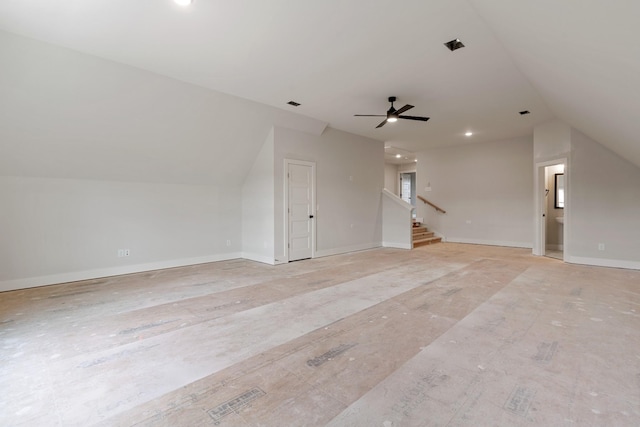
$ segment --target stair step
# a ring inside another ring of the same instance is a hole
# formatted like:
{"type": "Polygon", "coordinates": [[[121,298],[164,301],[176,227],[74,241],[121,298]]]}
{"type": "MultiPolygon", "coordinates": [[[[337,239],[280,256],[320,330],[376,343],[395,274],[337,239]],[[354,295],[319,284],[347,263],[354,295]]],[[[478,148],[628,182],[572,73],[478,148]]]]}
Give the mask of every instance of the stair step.
{"type": "Polygon", "coordinates": [[[433,237],[435,233],[434,232],[424,231],[425,232],[417,233],[413,233],[413,240],[419,240],[421,239],[433,237]]]}
{"type": "Polygon", "coordinates": [[[427,228],[423,226],[418,226],[420,227],[413,227],[412,230],[413,234],[425,232],[427,231],[427,228]]]}
{"type": "Polygon", "coordinates": [[[442,239],[439,237],[431,237],[429,238],[421,239],[413,241],[413,245],[414,249],[416,247],[428,245],[436,243],[440,243],[442,239]]]}

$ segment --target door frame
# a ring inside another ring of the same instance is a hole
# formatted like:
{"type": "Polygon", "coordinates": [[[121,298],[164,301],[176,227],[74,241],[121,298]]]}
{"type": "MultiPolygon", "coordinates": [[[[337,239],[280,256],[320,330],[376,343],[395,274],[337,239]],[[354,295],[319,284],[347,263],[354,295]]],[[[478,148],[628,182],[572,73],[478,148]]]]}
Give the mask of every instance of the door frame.
{"type": "Polygon", "coordinates": [[[311,201],[312,207],[311,209],[314,219],[311,224],[311,259],[316,257],[316,222],[317,215],[316,192],[316,163],[314,162],[291,159],[284,159],[284,210],[284,246],[285,262],[290,262],[289,220],[289,166],[293,164],[311,167],[311,193],[311,201]]]}
{"type": "Polygon", "coordinates": [[[396,185],[398,186],[398,190],[396,194],[397,196],[401,198],[402,188],[402,175],[405,174],[414,174],[415,176],[415,190],[416,196],[416,200],[412,200],[414,204],[416,205],[412,204],[415,208],[417,204],[417,196],[418,192],[417,183],[417,171],[415,168],[414,170],[400,171],[397,172],[397,181],[396,185]]]}
{"type": "Polygon", "coordinates": [[[546,253],[546,193],[545,168],[551,166],[562,164],[564,165],[565,183],[565,202],[564,213],[563,236],[563,260],[568,259],[568,251],[569,247],[568,234],[570,203],[568,204],[570,191],[569,165],[567,157],[563,157],[536,163],[534,171],[534,226],[533,255],[544,256],[546,253]]]}

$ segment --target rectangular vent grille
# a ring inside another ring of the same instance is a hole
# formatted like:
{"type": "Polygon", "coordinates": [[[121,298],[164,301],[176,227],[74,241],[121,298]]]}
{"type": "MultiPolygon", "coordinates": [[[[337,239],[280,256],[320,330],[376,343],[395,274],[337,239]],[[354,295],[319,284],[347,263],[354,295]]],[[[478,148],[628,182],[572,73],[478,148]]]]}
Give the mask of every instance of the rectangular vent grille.
{"type": "Polygon", "coordinates": [[[465,45],[459,40],[461,39],[455,39],[445,43],[444,44],[449,50],[454,51],[461,48],[465,47],[465,45]]]}

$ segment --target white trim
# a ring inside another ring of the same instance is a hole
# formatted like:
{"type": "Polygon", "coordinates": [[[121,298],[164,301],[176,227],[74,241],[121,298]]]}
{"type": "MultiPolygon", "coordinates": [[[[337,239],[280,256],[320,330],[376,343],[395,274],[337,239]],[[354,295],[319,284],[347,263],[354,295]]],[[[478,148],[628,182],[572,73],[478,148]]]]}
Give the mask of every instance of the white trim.
{"type": "Polygon", "coordinates": [[[480,239],[472,239],[452,237],[448,237],[445,242],[456,243],[473,244],[493,246],[513,247],[518,248],[525,248],[532,249],[532,242],[497,241],[480,239]]]}
{"type": "Polygon", "coordinates": [[[377,248],[382,246],[380,242],[373,242],[371,243],[361,244],[348,246],[339,248],[335,248],[327,250],[320,250],[316,251],[316,257],[323,257],[337,255],[345,253],[354,252],[372,249],[377,248]]]}
{"type": "Polygon", "coordinates": [[[547,244],[546,246],[546,250],[564,251],[564,245],[560,244],[547,244]]]}
{"type": "Polygon", "coordinates": [[[243,252],[242,254],[242,258],[245,259],[271,265],[275,265],[276,263],[274,259],[274,258],[258,254],[252,253],[243,252]]]}
{"type": "Polygon", "coordinates": [[[565,256],[565,262],[574,264],[578,264],[602,267],[620,268],[627,269],[640,270],[640,262],[636,261],[620,260],[609,259],[595,258],[583,257],[569,256],[565,256]]]}
{"type": "Polygon", "coordinates": [[[310,166],[312,169],[312,214],[314,217],[312,223],[311,259],[316,257],[316,233],[317,215],[316,192],[316,163],[314,162],[299,160],[284,158],[284,198],[284,254],[284,260],[277,262],[281,263],[289,262],[289,194],[288,181],[289,165],[294,164],[306,166],[310,166]]]}
{"type": "Polygon", "coordinates": [[[407,210],[413,210],[414,206],[409,203],[408,203],[387,189],[383,187],[382,193],[389,198],[389,199],[407,210]]]}
{"type": "Polygon", "coordinates": [[[214,255],[163,261],[123,266],[73,272],[42,276],[10,280],[0,282],[0,292],[44,286],[114,276],[157,270],[201,264],[243,258],[241,253],[230,253],[214,255]]]}
{"type": "Polygon", "coordinates": [[[396,248],[401,249],[412,249],[412,244],[401,243],[391,242],[386,242],[382,241],[382,247],[396,248]]]}

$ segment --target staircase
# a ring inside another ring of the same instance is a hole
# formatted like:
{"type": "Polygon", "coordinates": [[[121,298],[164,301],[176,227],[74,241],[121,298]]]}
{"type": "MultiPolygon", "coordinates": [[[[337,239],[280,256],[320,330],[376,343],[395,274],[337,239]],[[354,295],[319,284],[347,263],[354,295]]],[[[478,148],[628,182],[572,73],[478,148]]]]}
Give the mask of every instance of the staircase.
{"type": "Polygon", "coordinates": [[[428,229],[419,222],[414,222],[412,229],[412,243],[414,248],[421,246],[428,245],[441,242],[442,238],[434,236],[434,232],[426,230],[428,229]]]}

